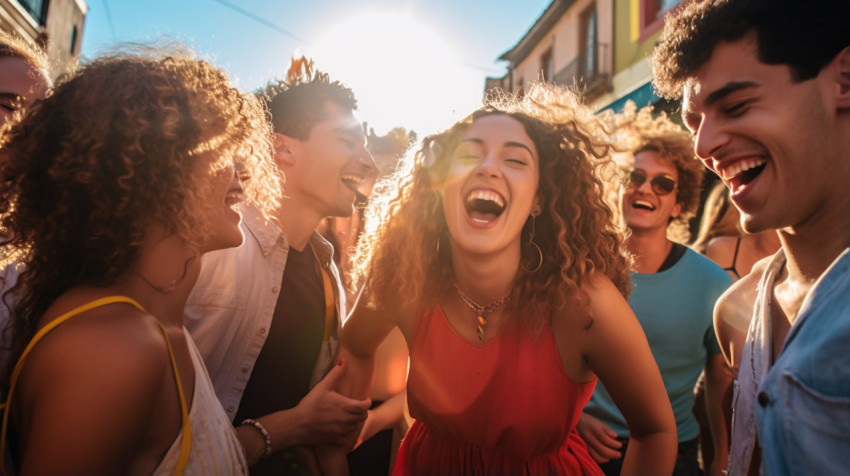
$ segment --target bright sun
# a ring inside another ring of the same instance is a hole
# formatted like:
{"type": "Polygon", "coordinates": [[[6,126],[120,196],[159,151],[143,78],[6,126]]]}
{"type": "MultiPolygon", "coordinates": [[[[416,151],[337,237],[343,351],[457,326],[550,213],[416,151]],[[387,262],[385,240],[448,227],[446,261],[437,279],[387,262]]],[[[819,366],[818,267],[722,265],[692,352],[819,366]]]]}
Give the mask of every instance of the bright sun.
{"type": "Polygon", "coordinates": [[[433,30],[408,14],[384,13],[367,13],[347,18],[330,27],[315,44],[312,53],[318,68],[352,88],[359,102],[359,117],[381,134],[396,126],[414,130],[422,137],[447,126],[453,121],[469,112],[479,103],[483,90],[483,79],[472,70],[459,64],[453,48],[433,30]]]}

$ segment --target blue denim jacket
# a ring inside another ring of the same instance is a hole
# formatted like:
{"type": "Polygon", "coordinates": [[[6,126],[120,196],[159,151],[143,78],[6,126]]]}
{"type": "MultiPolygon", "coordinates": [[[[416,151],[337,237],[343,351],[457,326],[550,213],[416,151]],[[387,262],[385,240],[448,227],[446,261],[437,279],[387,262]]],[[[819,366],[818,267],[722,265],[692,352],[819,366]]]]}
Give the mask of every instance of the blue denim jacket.
{"type": "Polygon", "coordinates": [[[849,474],[850,470],[850,368],[850,247],[833,262],[819,279],[806,298],[795,322],[786,338],[783,348],[760,388],[757,398],[756,409],[759,442],[762,449],[762,475],[805,475],[849,474]]]}

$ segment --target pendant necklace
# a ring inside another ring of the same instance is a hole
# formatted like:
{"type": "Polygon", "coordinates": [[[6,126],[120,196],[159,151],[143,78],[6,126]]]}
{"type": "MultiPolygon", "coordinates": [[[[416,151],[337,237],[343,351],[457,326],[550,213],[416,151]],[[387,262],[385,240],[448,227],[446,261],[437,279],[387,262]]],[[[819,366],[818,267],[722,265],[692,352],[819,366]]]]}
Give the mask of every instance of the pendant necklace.
{"type": "Polygon", "coordinates": [[[506,294],[488,304],[483,306],[478,304],[463,292],[457,282],[452,282],[458,295],[467,306],[475,312],[478,321],[477,332],[479,341],[483,341],[485,337],[485,327],[487,323],[486,316],[490,314],[509,301],[512,291],[510,291],[506,294]]]}

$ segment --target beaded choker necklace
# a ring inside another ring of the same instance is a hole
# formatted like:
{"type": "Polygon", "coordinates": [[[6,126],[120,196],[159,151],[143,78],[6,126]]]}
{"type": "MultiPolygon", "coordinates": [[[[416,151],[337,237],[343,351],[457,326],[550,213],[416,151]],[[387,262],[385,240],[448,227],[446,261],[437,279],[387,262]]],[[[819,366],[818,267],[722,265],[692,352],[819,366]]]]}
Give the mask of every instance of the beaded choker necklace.
{"type": "Polygon", "coordinates": [[[458,284],[454,281],[453,285],[458,295],[467,306],[475,312],[478,321],[477,332],[479,341],[483,341],[485,337],[485,332],[484,328],[487,323],[486,316],[490,314],[500,307],[504,305],[510,298],[512,291],[510,291],[506,294],[488,304],[483,306],[478,304],[463,292],[458,284]]]}

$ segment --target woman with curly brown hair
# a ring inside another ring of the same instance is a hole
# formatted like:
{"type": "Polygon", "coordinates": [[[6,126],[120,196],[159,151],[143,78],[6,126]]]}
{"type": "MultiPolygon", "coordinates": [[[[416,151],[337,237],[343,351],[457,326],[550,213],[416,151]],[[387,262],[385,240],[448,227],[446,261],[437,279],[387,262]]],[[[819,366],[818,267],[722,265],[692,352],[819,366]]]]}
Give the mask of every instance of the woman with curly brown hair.
{"type": "Polygon", "coordinates": [[[542,84],[531,87],[523,98],[489,98],[486,105],[445,132],[428,137],[391,183],[378,187],[359,249],[356,275],[364,284],[364,292],[341,334],[341,358],[350,362],[340,390],[352,396],[367,396],[374,349],[394,326],[401,328],[410,349],[408,396],[410,413],[417,420],[403,442],[394,472],[403,474],[601,474],[574,426],[599,377],[611,390],[638,444],[630,447],[626,459],[630,474],[670,474],[676,450],[675,425],[661,378],[641,330],[624,297],[628,289],[627,264],[609,207],[604,203],[599,171],[608,161],[608,144],[603,127],[571,92],[542,84]]]}
{"type": "Polygon", "coordinates": [[[196,348],[183,327],[183,306],[199,270],[201,253],[241,244],[240,216],[235,207],[244,198],[272,207],[278,186],[269,157],[270,132],[259,101],[234,89],[221,71],[181,53],[170,56],[150,50],[134,55],[117,55],[97,59],[32,107],[27,116],[0,139],[0,232],[3,254],[21,268],[11,322],[12,352],[18,362],[5,385],[9,396],[3,418],[3,438],[9,426],[11,452],[21,474],[95,474],[246,473],[243,448],[216,397],[196,348]],[[252,177],[242,188],[239,177],[252,177]]]}

